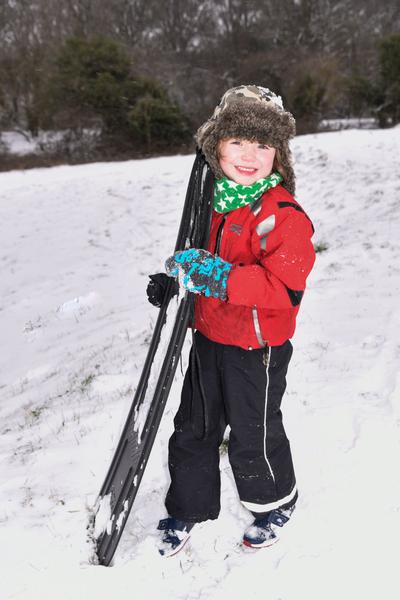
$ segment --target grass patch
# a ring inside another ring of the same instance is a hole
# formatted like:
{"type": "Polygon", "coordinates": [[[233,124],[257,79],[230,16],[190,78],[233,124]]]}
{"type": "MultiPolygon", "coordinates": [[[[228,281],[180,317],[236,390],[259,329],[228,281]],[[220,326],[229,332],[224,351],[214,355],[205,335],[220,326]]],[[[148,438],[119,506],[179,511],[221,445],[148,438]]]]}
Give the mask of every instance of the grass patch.
{"type": "Polygon", "coordinates": [[[324,242],[321,241],[314,244],[314,249],[316,253],[322,253],[328,250],[329,248],[328,244],[324,242]]]}
{"type": "Polygon", "coordinates": [[[29,427],[34,425],[39,422],[43,412],[47,409],[47,404],[42,404],[44,405],[39,405],[35,407],[28,406],[24,407],[25,415],[24,413],[25,420],[24,425],[19,426],[22,429],[27,426],[29,427]]]}
{"type": "Polygon", "coordinates": [[[90,374],[82,380],[80,385],[80,389],[82,392],[86,390],[91,384],[95,377],[95,374],[90,374]]]}

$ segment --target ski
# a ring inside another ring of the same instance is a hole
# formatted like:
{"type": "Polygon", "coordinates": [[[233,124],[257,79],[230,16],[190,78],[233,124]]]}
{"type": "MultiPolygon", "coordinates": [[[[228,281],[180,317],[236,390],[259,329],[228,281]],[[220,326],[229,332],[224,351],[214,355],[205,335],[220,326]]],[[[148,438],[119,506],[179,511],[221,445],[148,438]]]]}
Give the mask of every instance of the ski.
{"type": "MultiPolygon", "coordinates": [[[[160,349],[160,340],[168,318],[168,311],[173,291],[173,280],[171,280],[162,303],[137,388],[122,433],[94,508],[89,526],[91,538],[94,542],[97,561],[100,565],[108,566],[113,558],[139,488],[162,417],[176,369],[193,309],[193,294],[187,293],[178,300],[178,306],[166,350],[160,349]],[[149,386],[149,378],[153,376],[152,370],[157,360],[157,353],[165,352],[161,357],[161,367],[156,376],[155,386],[149,386]]],[[[207,248],[212,208],[213,175],[202,153],[198,149],[190,177],[176,243],[175,251],[191,247],[207,248]]]]}

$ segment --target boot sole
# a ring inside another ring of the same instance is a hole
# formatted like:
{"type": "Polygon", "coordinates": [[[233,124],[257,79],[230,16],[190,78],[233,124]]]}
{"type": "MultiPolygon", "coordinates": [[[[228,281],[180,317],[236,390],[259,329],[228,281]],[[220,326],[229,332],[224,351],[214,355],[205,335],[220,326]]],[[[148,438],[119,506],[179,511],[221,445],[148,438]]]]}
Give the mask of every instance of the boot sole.
{"type": "Polygon", "coordinates": [[[272,546],[278,542],[279,540],[280,539],[276,539],[260,544],[253,544],[250,542],[246,540],[242,540],[244,541],[242,542],[244,546],[253,548],[257,549],[266,548],[272,546]]]}
{"type": "Polygon", "coordinates": [[[184,547],[190,538],[190,535],[188,535],[188,537],[183,540],[182,544],[181,544],[174,550],[170,553],[166,554],[162,554],[160,553],[161,558],[169,558],[177,555],[184,547]]]}

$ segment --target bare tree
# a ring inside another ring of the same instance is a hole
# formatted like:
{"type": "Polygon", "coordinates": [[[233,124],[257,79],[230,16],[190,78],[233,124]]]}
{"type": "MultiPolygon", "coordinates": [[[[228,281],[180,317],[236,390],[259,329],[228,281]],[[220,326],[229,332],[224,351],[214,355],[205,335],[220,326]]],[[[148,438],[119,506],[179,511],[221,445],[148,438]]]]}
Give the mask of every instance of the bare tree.
{"type": "Polygon", "coordinates": [[[313,70],[313,76],[325,81],[329,71],[329,89],[332,98],[334,86],[340,84],[340,77],[366,77],[374,81],[378,76],[377,43],[381,37],[400,30],[400,5],[398,0],[320,0],[172,0],[28,0],[0,0],[0,109],[2,122],[24,126],[30,121],[34,127],[34,116],[43,82],[54,67],[53,59],[63,41],[72,36],[84,37],[105,36],[123,44],[131,56],[138,74],[159,80],[196,124],[206,115],[227,86],[245,82],[262,82],[273,87],[289,100],[302,75],[313,70]]]}

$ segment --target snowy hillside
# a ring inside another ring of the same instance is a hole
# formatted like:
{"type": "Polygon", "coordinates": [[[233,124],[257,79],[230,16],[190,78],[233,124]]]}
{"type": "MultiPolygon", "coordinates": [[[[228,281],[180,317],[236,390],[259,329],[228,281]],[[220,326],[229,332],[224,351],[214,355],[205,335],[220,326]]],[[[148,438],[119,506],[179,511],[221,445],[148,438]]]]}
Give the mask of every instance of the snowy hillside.
{"type": "Polygon", "coordinates": [[[136,386],[157,311],[146,302],[147,274],[159,271],[174,245],[192,157],[178,157],[0,173],[1,279],[0,327],[2,342],[0,361],[0,458],[1,462],[0,517],[2,567],[1,598],[21,600],[104,600],[112,598],[152,598],[218,600],[244,599],[297,600],[398,599],[397,553],[400,536],[400,478],[397,463],[400,450],[400,178],[400,128],[389,130],[346,131],[298,137],[294,144],[298,181],[297,198],[313,220],[316,231],[314,241],[320,249],[300,313],[283,412],[292,447],[300,495],[297,510],[274,547],[256,551],[241,548],[241,534],[252,518],[239,503],[226,455],[222,457],[222,512],[218,521],[205,523],[194,529],[190,544],[176,558],[160,559],[154,546],[155,526],[164,515],[163,498],[168,486],[167,447],[183,375],[178,374],[142,485],[112,568],[90,565],[91,548],[86,539],[87,512],[98,493],[136,386]]]}

